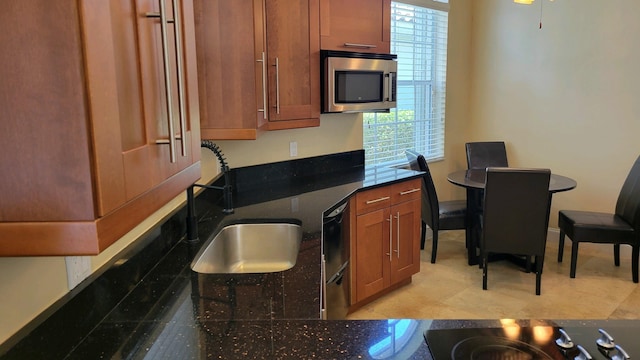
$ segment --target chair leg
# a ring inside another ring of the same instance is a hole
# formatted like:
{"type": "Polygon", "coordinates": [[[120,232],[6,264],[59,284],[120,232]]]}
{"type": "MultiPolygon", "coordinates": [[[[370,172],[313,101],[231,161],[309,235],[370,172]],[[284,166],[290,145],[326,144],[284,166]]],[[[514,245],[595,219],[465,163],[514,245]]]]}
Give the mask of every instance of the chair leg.
{"type": "Polygon", "coordinates": [[[561,230],[560,229],[559,237],[559,241],[558,256],[557,260],[558,262],[562,262],[563,258],[564,245],[565,237],[565,233],[561,230]]]}
{"type": "Polygon", "coordinates": [[[543,267],[543,260],[544,260],[542,256],[535,256],[536,268],[536,295],[540,295],[541,291],[541,278],[543,267]]]}
{"type": "Polygon", "coordinates": [[[572,244],[571,262],[570,269],[570,278],[575,278],[576,269],[578,252],[578,248],[579,242],[577,241],[573,241],[572,244]]]}
{"type": "Polygon", "coordinates": [[[640,245],[637,244],[632,246],[632,276],[634,284],[639,282],[639,265],[640,249],[640,245]]]}
{"type": "Polygon", "coordinates": [[[421,250],[423,250],[425,246],[426,233],[426,229],[427,227],[425,222],[423,220],[421,224],[422,225],[421,236],[421,250]]]}
{"type": "Polygon", "coordinates": [[[614,265],[618,267],[620,266],[620,244],[614,244],[614,265]]]}
{"type": "Polygon", "coordinates": [[[488,254],[482,254],[481,265],[482,263],[483,279],[483,290],[487,290],[487,271],[488,265],[487,267],[488,261],[488,254]]]}
{"type": "Polygon", "coordinates": [[[433,231],[432,248],[431,259],[431,263],[435,263],[436,261],[437,250],[438,244],[438,235],[439,231],[435,230],[433,231]]]}

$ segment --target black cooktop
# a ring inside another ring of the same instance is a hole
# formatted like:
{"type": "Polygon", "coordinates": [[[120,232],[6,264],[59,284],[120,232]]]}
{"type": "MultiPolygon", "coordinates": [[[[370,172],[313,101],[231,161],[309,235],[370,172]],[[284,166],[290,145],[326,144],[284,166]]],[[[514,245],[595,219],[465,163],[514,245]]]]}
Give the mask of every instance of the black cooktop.
{"type": "Polygon", "coordinates": [[[434,360],[458,360],[511,359],[515,360],[530,359],[626,359],[631,356],[640,354],[640,346],[637,342],[638,334],[632,328],[624,327],[609,327],[603,328],[591,326],[565,327],[548,324],[533,326],[520,326],[516,324],[508,324],[502,327],[486,328],[464,328],[427,330],[424,334],[430,352],[434,360]]]}

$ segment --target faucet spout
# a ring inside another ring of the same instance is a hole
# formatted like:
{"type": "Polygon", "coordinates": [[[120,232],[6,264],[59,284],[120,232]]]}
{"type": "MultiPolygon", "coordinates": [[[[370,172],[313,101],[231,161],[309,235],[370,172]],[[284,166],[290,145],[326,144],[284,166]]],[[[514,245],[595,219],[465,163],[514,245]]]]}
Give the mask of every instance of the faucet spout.
{"type": "Polygon", "coordinates": [[[209,140],[201,140],[201,146],[209,149],[215,154],[219,161],[224,178],[224,184],[222,187],[214,186],[203,186],[203,187],[222,190],[223,192],[223,200],[224,206],[223,213],[229,214],[234,212],[233,208],[232,193],[232,187],[230,182],[229,169],[226,159],[220,149],[216,144],[209,140]]]}
{"type": "Polygon", "coordinates": [[[191,185],[187,190],[187,219],[186,223],[187,227],[187,241],[198,241],[197,221],[193,188],[197,186],[209,189],[213,189],[222,190],[224,207],[222,212],[226,214],[230,214],[234,212],[232,196],[232,188],[229,173],[229,168],[227,164],[226,159],[218,146],[210,140],[201,140],[201,147],[209,148],[216,156],[220,164],[224,179],[224,185],[220,186],[196,184],[191,185]]]}

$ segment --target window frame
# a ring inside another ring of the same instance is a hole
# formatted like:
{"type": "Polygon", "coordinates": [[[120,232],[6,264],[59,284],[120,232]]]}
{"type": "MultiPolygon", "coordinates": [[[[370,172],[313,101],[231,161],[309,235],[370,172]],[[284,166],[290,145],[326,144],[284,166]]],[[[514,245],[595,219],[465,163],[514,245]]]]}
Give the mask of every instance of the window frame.
{"type": "MultiPolygon", "coordinates": [[[[391,3],[404,4],[440,11],[446,13],[444,33],[445,45],[440,47],[437,43],[437,35],[441,35],[442,19],[437,18],[443,14],[431,14],[426,16],[436,20],[429,28],[437,30],[423,33],[424,39],[430,39],[432,42],[425,42],[423,52],[431,46],[433,52],[438,51],[437,55],[423,57],[425,65],[416,71],[412,60],[409,71],[420,72],[428,69],[427,62],[431,62],[433,68],[425,78],[418,79],[414,76],[410,79],[403,79],[402,75],[398,75],[398,106],[388,113],[363,113],[363,148],[372,143],[380,149],[386,147],[392,149],[387,152],[383,151],[368,151],[365,156],[365,164],[372,165],[402,166],[407,163],[407,159],[399,154],[399,148],[412,148],[424,154],[427,160],[431,161],[444,159],[446,88],[446,60],[448,49],[448,15],[449,7],[448,0],[439,1],[435,0],[398,0],[391,3]],[[413,93],[409,102],[413,102],[418,89],[417,83],[422,83],[423,105],[418,112],[414,103],[409,111],[413,111],[412,120],[401,120],[404,114],[398,114],[407,110],[401,108],[402,89],[410,89],[413,93]],[[406,138],[414,137],[411,145],[408,141],[404,144],[399,143],[398,130],[401,126],[411,123],[414,135],[406,138]],[[378,122],[379,117],[394,116],[393,122],[378,122]],[[438,148],[435,152],[424,152],[434,145],[438,148]],[[439,105],[434,104],[434,99],[438,99],[439,105]],[[435,64],[439,61],[443,62],[442,66],[435,64]],[[385,128],[387,132],[378,131],[385,128]],[[391,152],[392,160],[387,154],[391,152]],[[419,136],[415,132],[425,134],[419,136]],[[384,140],[385,135],[390,138],[384,140]]],[[[400,33],[392,34],[392,54],[397,50],[398,43],[393,43],[400,33]]],[[[410,33],[404,36],[416,36],[415,24],[410,33]]],[[[415,48],[415,39],[408,47],[415,48]]],[[[399,63],[399,73],[401,73],[403,64],[399,63]]]]}

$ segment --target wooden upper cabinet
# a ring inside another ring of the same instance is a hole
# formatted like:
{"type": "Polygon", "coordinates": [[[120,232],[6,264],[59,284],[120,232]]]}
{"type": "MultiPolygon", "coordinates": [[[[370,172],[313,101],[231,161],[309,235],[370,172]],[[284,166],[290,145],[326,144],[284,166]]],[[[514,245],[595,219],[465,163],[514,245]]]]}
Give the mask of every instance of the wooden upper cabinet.
{"type": "Polygon", "coordinates": [[[274,130],[318,126],[320,113],[319,45],[319,0],[195,0],[195,14],[202,139],[256,139],[260,130],[274,130]]]}
{"type": "Polygon", "coordinates": [[[257,139],[257,128],[264,123],[263,103],[266,99],[266,89],[262,87],[263,71],[262,63],[257,61],[264,52],[263,37],[256,32],[262,32],[263,22],[263,0],[194,0],[195,12],[196,46],[199,83],[201,135],[203,139],[257,139]]]}
{"type": "Polygon", "coordinates": [[[165,1],[166,33],[162,35],[159,17],[146,15],[160,13],[160,2],[156,0],[97,1],[93,0],[24,0],[10,3],[0,15],[0,30],[4,35],[0,66],[7,70],[0,85],[0,106],[4,109],[2,121],[6,126],[0,134],[0,160],[7,176],[0,178],[0,192],[3,202],[0,212],[0,256],[96,254],[103,250],[189,186],[200,177],[200,143],[192,0],[176,0],[176,15],[171,0],[165,1]]]}
{"type": "Polygon", "coordinates": [[[327,50],[334,50],[379,53],[390,53],[390,22],[391,0],[322,0],[320,4],[321,22],[320,26],[321,48],[327,50]]]}
{"type": "Polygon", "coordinates": [[[266,0],[265,25],[268,96],[269,107],[267,129],[274,130],[285,128],[319,126],[320,106],[320,67],[319,24],[319,0],[266,0]]]}

